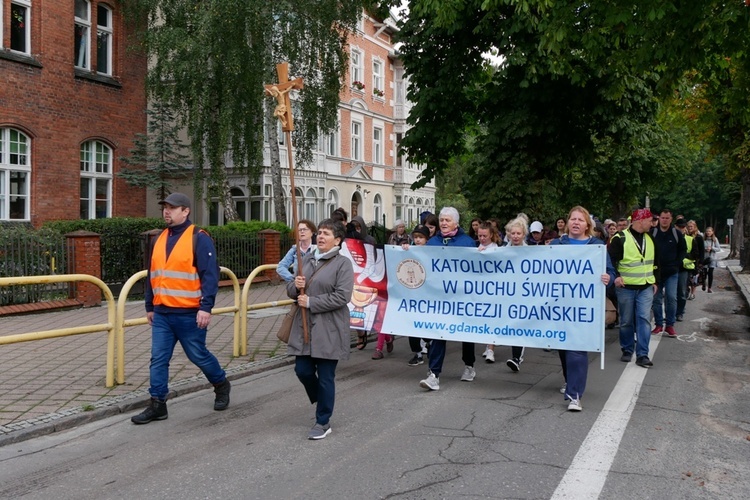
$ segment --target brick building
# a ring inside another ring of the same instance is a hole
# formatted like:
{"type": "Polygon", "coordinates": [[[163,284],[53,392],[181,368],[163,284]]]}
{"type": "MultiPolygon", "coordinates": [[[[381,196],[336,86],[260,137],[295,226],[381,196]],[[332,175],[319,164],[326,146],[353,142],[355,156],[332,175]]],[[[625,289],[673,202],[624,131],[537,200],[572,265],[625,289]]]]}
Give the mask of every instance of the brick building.
{"type": "Polygon", "coordinates": [[[115,175],[121,167],[120,156],[127,155],[136,134],[146,132],[146,95],[145,90],[146,58],[127,46],[129,33],[122,11],[122,1],[78,0],[0,0],[0,221],[25,221],[37,226],[47,220],[109,217],[114,216],[144,216],[146,212],[146,190],[131,187],[115,175]]]}

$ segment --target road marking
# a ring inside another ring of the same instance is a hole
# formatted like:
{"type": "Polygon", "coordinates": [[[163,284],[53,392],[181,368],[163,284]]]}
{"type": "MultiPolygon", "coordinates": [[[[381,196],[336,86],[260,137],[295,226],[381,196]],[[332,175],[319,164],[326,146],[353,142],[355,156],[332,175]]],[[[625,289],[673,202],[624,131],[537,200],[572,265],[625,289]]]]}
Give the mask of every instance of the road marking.
{"type": "MultiPolygon", "coordinates": [[[[595,499],[599,497],[638,398],[640,388],[648,370],[633,363],[628,363],[601,412],[557,488],[551,498],[555,499],[576,498],[595,499]]],[[[660,341],[660,336],[652,336],[650,342],[650,353],[653,358],[660,341]]]]}

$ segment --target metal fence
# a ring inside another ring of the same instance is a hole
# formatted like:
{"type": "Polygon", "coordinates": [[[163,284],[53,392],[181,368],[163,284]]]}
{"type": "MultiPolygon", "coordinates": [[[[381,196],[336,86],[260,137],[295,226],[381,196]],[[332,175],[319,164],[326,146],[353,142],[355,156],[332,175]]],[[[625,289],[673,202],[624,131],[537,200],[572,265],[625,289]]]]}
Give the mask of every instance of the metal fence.
{"type": "MultiPolygon", "coordinates": [[[[0,277],[16,277],[63,274],[67,272],[68,252],[65,237],[42,233],[26,232],[3,232],[0,236],[0,277]]],[[[69,295],[69,283],[50,283],[46,284],[30,284],[11,286],[0,289],[0,306],[13,305],[53,300],[66,299],[69,295]]]]}

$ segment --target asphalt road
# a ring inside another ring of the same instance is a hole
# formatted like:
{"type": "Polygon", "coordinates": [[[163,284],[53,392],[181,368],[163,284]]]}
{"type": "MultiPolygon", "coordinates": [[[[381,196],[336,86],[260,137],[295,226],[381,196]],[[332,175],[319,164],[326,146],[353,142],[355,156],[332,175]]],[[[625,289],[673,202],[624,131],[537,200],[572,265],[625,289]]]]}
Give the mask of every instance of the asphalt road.
{"type": "Polygon", "coordinates": [[[320,442],[305,439],[314,414],[290,366],[234,381],[231,406],[226,412],[212,412],[213,392],[203,391],[169,401],[169,419],[143,426],[132,426],[129,414],[112,417],[64,432],[0,447],[0,498],[78,499],[129,498],[357,499],[512,498],[656,498],[661,499],[750,498],[750,319],[740,293],[721,288],[730,281],[722,275],[712,295],[701,293],[689,304],[685,322],[678,323],[679,339],[653,338],[652,349],[655,366],[649,370],[620,362],[616,330],[607,330],[606,370],[599,370],[599,355],[592,355],[583,412],[569,413],[558,390],[562,381],[557,353],[529,349],[520,373],[512,374],[503,362],[510,348],[498,348],[498,364],[478,363],[475,382],[461,382],[460,345],[450,345],[439,392],[426,392],[417,386],[427,366],[410,367],[407,339],[397,339],[395,352],[382,361],[371,361],[372,345],[339,366],[332,435],[320,442]]]}

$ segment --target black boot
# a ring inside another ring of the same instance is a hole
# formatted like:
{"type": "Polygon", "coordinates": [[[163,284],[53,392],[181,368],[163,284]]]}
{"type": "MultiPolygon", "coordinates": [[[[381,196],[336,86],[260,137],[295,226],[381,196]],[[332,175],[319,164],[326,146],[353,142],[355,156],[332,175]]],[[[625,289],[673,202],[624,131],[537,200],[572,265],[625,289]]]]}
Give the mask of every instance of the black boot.
{"type": "Polygon", "coordinates": [[[150,401],[150,405],[141,413],[131,418],[131,421],[135,424],[146,424],[154,420],[164,420],[168,418],[168,414],[166,401],[162,401],[152,398],[150,401]]]}
{"type": "Polygon", "coordinates": [[[230,400],[230,393],[231,385],[228,379],[226,379],[222,382],[214,385],[214,390],[216,395],[214,405],[214,410],[218,411],[222,411],[228,408],[230,400]]]}

